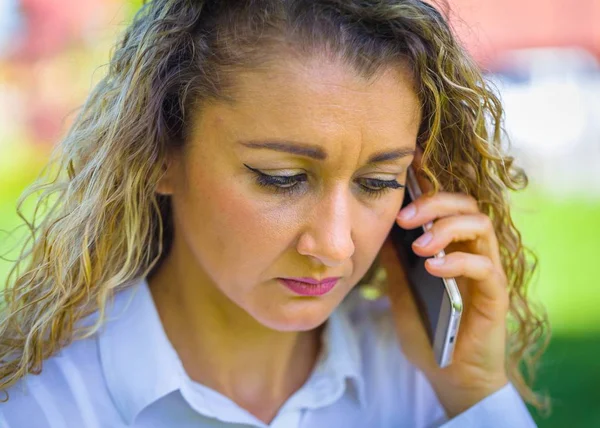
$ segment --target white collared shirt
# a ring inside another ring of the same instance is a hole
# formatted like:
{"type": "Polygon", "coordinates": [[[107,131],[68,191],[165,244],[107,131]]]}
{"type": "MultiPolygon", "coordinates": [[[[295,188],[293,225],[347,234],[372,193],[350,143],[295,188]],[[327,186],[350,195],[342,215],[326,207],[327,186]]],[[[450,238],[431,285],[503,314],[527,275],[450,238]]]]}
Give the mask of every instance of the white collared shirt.
{"type": "Polygon", "coordinates": [[[363,300],[357,293],[351,293],[328,319],[323,337],[323,350],[315,368],[306,383],[286,401],[270,425],[265,424],[224,395],[190,379],[185,372],[178,356],[165,334],[145,279],[140,279],[116,295],[103,329],[93,337],[76,341],[45,362],[41,375],[29,375],[9,389],[10,401],[0,404],[0,428],[42,428],[167,427],[172,428],[195,427],[209,428],[246,427],[301,428],[370,427],[435,427],[454,428],[485,427],[536,427],[523,401],[511,383],[449,421],[425,376],[404,358],[396,338],[388,305],[363,300]]]}

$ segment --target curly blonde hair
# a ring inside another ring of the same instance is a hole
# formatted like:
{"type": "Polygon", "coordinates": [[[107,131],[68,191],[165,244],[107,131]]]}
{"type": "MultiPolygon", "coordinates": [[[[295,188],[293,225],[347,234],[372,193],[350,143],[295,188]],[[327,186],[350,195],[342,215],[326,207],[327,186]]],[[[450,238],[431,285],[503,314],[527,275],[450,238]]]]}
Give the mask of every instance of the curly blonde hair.
{"type": "MultiPolygon", "coordinates": [[[[265,65],[287,46],[306,56],[323,51],[351,66],[367,79],[383,68],[404,63],[410,67],[423,110],[418,142],[424,150],[423,169],[437,189],[468,193],[479,201],[480,210],[492,218],[499,241],[503,266],[509,280],[510,300],[507,370],[511,380],[525,400],[540,411],[549,409],[549,401],[532,390],[536,365],[549,340],[549,323],[542,307],[535,309],[527,294],[527,285],[536,266],[536,257],[524,245],[511,217],[507,190],[524,189],[528,176],[513,164],[513,158],[501,153],[503,107],[473,60],[455,38],[446,17],[430,4],[417,0],[155,0],[144,4],[113,50],[107,74],[93,90],[38,180],[23,194],[16,209],[30,232],[10,273],[3,294],[5,303],[0,321],[0,390],[6,390],[27,374],[41,372],[43,361],[73,341],[95,334],[104,319],[104,311],[115,291],[141,275],[149,275],[160,263],[171,246],[172,232],[170,200],[154,192],[168,152],[183,145],[188,135],[191,115],[211,100],[234,102],[236,71],[265,65]],[[23,213],[23,202],[35,195],[36,209],[30,222],[23,213]],[[95,311],[100,315],[94,324],[83,327],[78,322],[95,311]],[[529,383],[519,369],[522,362],[527,370],[529,383]]],[[[370,283],[377,261],[360,283],[370,283]]]]}

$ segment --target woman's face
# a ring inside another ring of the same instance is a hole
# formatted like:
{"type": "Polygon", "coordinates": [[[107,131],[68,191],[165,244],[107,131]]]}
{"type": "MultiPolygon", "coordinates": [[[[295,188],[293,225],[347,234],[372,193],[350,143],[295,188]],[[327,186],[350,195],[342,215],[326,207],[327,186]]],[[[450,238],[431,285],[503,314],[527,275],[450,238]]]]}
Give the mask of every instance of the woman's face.
{"type": "Polygon", "coordinates": [[[371,83],[359,78],[348,67],[317,58],[301,63],[287,60],[265,71],[239,73],[235,105],[215,103],[205,107],[194,124],[193,134],[184,150],[172,158],[166,176],[159,189],[172,195],[175,227],[175,243],[186,273],[198,279],[197,287],[209,287],[211,294],[233,303],[266,327],[281,331],[306,331],[322,324],[370,267],[394,222],[403,198],[403,188],[380,188],[392,179],[404,184],[407,169],[413,158],[420,117],[419,103],[407,72],[390,68],[371,83]],[[301,296],[283,285],[278,279],[287,277],[340,278],[336,286],[323,296],[301,296]],[[274,176],[296,176],[296,185],[279,181],[280,186],[296,186],[280,189],[260,186],[258,172],[274,176]],[[396,158],[369,164],[370,157],[383,152],[400,153],[396,158]],[[301,152],[291,153],[283,149],[292,147],[301,152]],[[277,143],[268,148],[260,145],[265,142],[277,143]]]}

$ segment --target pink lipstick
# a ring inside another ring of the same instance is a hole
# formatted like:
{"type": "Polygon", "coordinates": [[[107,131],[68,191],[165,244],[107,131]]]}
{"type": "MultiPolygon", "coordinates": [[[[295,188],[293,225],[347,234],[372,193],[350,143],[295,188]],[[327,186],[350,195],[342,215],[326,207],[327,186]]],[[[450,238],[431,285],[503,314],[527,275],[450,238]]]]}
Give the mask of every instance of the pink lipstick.
{"type": "Polygon", "coordinates": [[[321,281],[310,278],[279,278],[279,281],[289,289],[300,295],[307,296],[318,296],[323,295],[330,291],[338,282],[339,278],[327,278],[321,281]]]}

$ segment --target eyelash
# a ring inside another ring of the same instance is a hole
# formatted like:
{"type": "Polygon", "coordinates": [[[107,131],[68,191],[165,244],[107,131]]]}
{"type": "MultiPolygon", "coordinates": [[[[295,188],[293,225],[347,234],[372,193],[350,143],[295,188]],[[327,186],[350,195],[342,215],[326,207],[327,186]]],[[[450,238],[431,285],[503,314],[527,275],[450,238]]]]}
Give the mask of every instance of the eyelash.
{"type": "MultiPolygon", "coordinates": [[[[305,173],[292,176],[274,176],[266,174],[244,165],[257,175],[256,181],[259,186],[271,189],[278,193],[284,194],[290,196],[300,190],[298,183],[307,181],[305,173]],[[305,177],[302,179],[298,178],[305,177]]],[[[360,186],[363,191],[371,197],[377,198],[388,191],[406,187],[395,180],[384,180],[365,178],[366,181],[378,188],[374,189],[362,185],[360,186]]]]}

